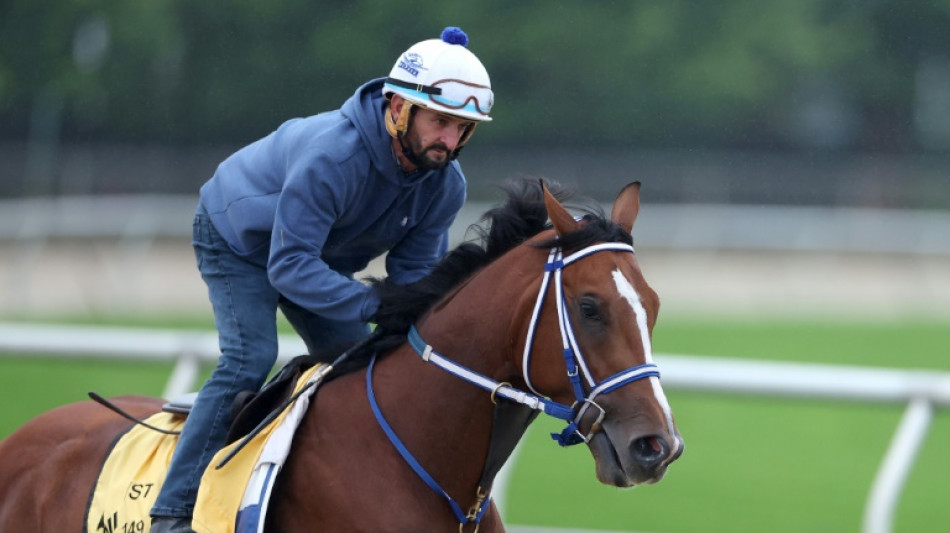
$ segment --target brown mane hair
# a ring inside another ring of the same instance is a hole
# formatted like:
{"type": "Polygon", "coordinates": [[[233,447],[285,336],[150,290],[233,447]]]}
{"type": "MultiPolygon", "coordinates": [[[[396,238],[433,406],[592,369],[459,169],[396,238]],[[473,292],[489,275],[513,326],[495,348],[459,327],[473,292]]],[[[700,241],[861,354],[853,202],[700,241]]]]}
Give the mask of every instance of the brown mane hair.
{"type": "MultiPolygon", "coordinates": [[[[380,305],[373,319],[382,336],[353,353],[346,362],[339,365],[332,375],[341,375],[366,366],[372,354],[384,355],[404,342],[410,326],[443,297],[482,268],[513,248],[550,227],[540,184],[537,179],[518,178],[499,186],[507,196],[506,202],[486,212],[478,223],[468,229],[476,235],[476,240],[462,243],[451,251],[430,274],[412,285],[397,285],[385,279],[372,278],[370,281],[380,299],[380,305]]],[[[583,200],[572,207],[584,213],[585,223],[579,230],[568,235],[538,243],[538,247],[562,246],[566,252],[584,247],[597,242],[621,242],[632,244],[631,235],[608,219],[597,204],[583,200]]],[[[549,189],[561,203],[575,197],[574,189],[546,181],[549,189]]],[[[333,360],[337,354],[317,355],[318,360],[333,360]]]]}

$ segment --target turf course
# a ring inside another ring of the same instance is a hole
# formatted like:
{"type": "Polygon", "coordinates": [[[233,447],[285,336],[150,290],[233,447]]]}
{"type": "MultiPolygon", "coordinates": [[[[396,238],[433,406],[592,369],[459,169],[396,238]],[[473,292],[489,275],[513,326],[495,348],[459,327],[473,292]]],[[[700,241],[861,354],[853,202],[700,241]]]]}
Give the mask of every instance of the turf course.
{"type": "MultiPolygon", "coordinates": [[[[859,532],[864,503],[872,481],[904,406],[704,394],[668,389],[668,395],[688,447],[661,484],[620,491],[596,483],[591,456],[583,447],[562,449],[546,436],[562,424],[543,417],[531,428],[515,464],[505,513],[509,523],[656,533],[693,532],[859,532]]],[[[662,317],[654,336],[655,352],[891,367],[950,370],[950,323],[911,321],[884,324],[721,320],[662,317]]],[[[34,415],[62,404],[84,399],[86,391],[93,390],[105,395],[161,393],[171,365],[17,357],[0,359],[0,436],[5,436],[34,415]]],[[[950,465],[950,413],[939,412],[902,497],[895,526],[897,532],[943,532],[950,521],[950,507],[946,503],[950,465]]],[[[183,319],[156,319],[124,324],[205,327],[183,319]]]]}

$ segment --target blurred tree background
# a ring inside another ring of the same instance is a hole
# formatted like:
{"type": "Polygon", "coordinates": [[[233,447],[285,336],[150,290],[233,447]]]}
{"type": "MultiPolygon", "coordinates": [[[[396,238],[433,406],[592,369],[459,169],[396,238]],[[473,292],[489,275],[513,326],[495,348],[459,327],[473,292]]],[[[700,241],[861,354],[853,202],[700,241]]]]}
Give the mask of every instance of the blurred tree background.
{"type": "Polygon", "coordinates": [[[608,173],[625,182],[631,173],[665,174],[668,187],[658,186],[661,199],[793,203],[841,203],[933,207],[950,206],[946,155],[950,147],[950,0],[797,0],[793,2],[724,1],[560,1],[403,2],[291,0],[208,2],[173,0],[3,0],[0,10],[0,155],[2,196],[118,192],[194,192],[227,153],[274,130],[283,120],[336,108],[365,80],[386,75],[399,54],[415,41],[436,37],[445,25],[459,25],[470,35],[470,48],[488,68],[496,94],[495,121],[481,128],[462,160],[476,190],[480,176],[515,171],[548,172],[570,168],[574,178],[608,173]],[[789,186],[774,195],[775,185],[807,178],[804,193],[789,186]]]}

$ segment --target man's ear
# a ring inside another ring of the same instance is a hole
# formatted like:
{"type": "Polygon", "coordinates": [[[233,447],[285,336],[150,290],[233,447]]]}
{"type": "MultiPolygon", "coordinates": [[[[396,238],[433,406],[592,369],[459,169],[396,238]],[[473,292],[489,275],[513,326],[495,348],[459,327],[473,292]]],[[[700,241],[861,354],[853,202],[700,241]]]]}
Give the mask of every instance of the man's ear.
{"type": "Polygon", "coordinates": [[[403,97],[397,94],[393,93],[390,97],[390,102],[389,106],[394,119],[399,116],[400,111],[401,112],[404,102],[405,101],[403,97]]]}

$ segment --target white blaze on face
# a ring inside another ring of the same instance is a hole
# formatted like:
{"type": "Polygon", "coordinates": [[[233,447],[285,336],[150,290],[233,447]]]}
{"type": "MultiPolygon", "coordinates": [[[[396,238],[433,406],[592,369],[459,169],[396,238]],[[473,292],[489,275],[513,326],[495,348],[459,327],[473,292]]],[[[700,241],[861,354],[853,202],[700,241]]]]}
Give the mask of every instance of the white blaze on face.
{"type": "MultiPolygon", "coordinates": [[[[642,345],[646,363],[653,363],[652,348],[647,320],[647,313],[636,290],[618,268],[612,272],[612,276],[619,293],[629,304],[633,308],[642,345]]],[[[657,377],[649,377],[654,394],[665,415],[669,431],[673,432],[674,425],[670,407],[657,377]]]]}

